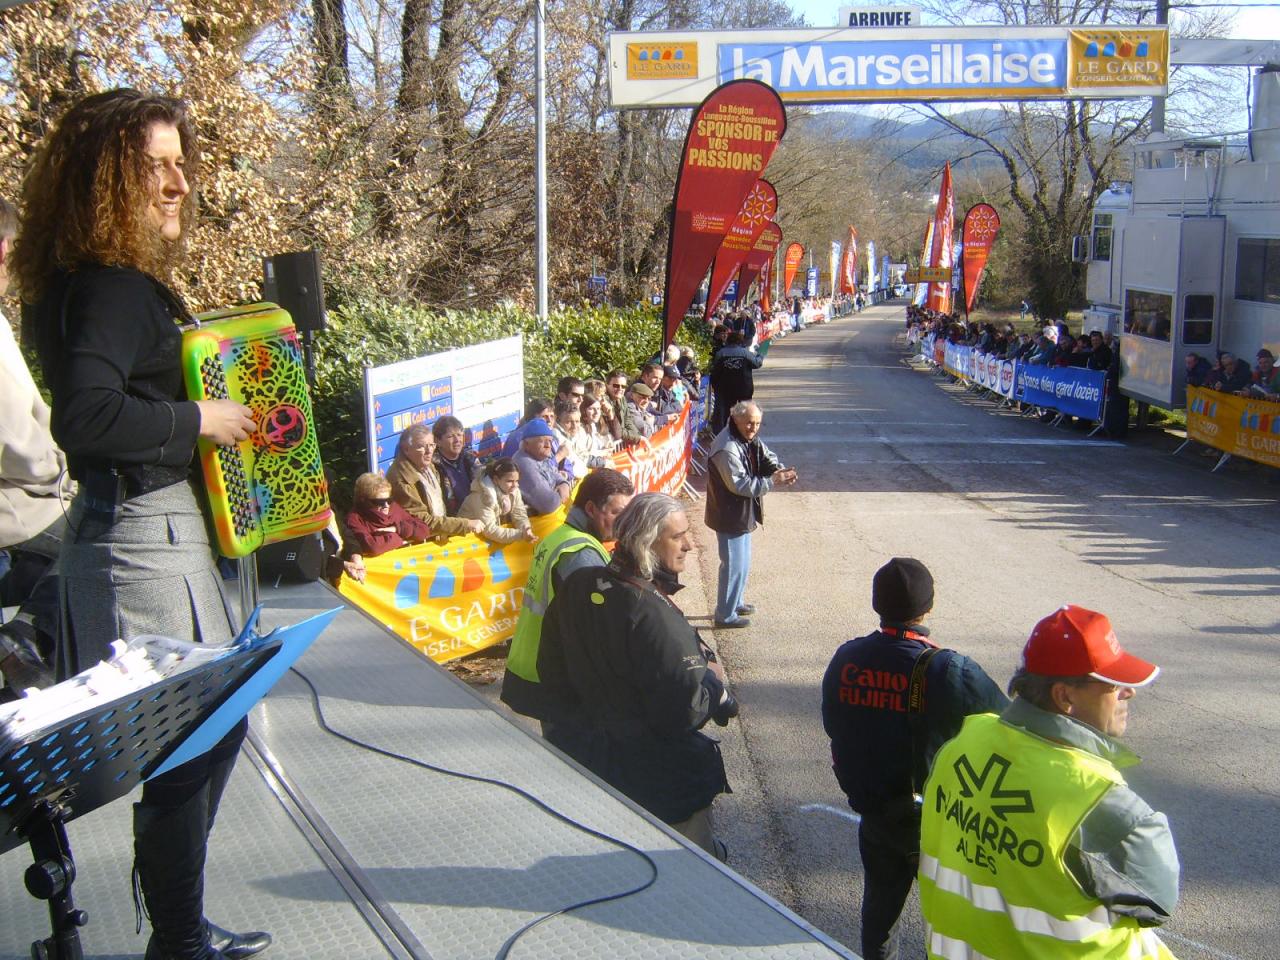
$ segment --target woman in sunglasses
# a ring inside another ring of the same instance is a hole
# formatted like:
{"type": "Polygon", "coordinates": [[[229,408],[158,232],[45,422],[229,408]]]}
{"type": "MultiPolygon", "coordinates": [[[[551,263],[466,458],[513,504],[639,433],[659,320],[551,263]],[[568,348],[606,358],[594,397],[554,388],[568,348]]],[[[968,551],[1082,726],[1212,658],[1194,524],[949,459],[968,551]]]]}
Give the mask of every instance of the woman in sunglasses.
{"type": "Polygon", "coordinates": [[[349,552],[368,558],[380,555],[408,544],[424,542],[432,537],[431,529],[427,524],[411,515],[392,499],[391,484],[379,473],[364,473],[356,479],[354,487],[354,506],[347,518],[347,527],[350,534],[349,552]]]}

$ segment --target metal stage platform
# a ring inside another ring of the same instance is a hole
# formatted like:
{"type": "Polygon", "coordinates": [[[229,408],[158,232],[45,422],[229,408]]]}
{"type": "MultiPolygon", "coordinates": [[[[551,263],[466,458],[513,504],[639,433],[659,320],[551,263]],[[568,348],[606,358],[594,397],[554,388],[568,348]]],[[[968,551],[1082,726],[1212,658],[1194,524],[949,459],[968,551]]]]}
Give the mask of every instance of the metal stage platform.
{"type": "MultiPolygon", "coordinates": [[[[344,742],[320,729],[304,682],[289,674],[252,716],[251,739],[228,789],[210,847],[206,904],[209,917],[230,929],[267,929],[275,938],[268,960],[361,960],[386,957],[474,960],[497,956],[509,937],[530,921],[571,904],[642,885],[651,872],[642,857],[575,830],[506,789],[425,770],[344,742]]],[[[348,608],[298,665],[319,690],[326,720],[341,733],[425,762],[518,785],[570,818],[645,850],[657,867],[657,880],[645,892],[550,919],[521,936],[510,948],[510,958],[805,958],[854,956],[724,866],[708,858],[483,702],[479,696],[358,611],[348,608]]],[[[82,935],[87,957],[115,959],[142,956],[146,936],[137,936],[130,890],[131,803],[120,801],[72,823],[68,828],[77,866],[76,903],[90,914],[82,935]]],[[[49,933],[45,906],[27,895],[21,879],[29,860],[23,847],[0,859],[0,960],[26,960],[32,941],[49,933]]],[[[321,584],[264,590],[264,627],[295,622],[342,602],[321,584]]]]}

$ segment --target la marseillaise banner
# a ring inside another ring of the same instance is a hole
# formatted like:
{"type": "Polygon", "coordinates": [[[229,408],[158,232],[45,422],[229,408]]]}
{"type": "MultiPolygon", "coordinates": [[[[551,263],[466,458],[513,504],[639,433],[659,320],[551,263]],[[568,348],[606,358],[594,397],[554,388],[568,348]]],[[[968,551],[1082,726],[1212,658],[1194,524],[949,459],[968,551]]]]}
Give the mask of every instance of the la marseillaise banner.
{"type": "Polygon", "coordinates": [[[782,230],[774,223],[769,223],[763,230],[743,263],[739,280],[740,299],[745,297],[751,284],[761,277],[767,266],[774,257],[783,239],[782,230]]]}
{"type": "Polygon", "coordinates": [[[1244,397],[1196,387],[1187,387],[1187,437],[1227,453],[1280,468],[1280,403],[1244,397]]]}
{"type": "MultiPolygon", "coordinates": [[[[514,633],[535,544],[523,542],[497,546],[475,536],[453,537],[446,542],[408,546],[366,560],[366,578],[362,584],[343,576],[339,592],[431,659],[444,663],[507,640],[514,633]]],[[[687,403],[677,420],[658,431],[650,440],[651,450],[638,448],[614,455],[612,466],[630,477],[637,491],[678,492],[687,476],[691,450],[690,407],[687,403]]],[[[567,508],[554,514],[531,518],[533,532],[541,539],[564,522],[567,508]]]]}
{"type": "Polygon", "coordinates": [[[962,249],[961,254],[965,312],[967,316],[971,309],[992,248],[1001,225],[999,214],[989,203],[979,203],[972,206],[965,215],[962,230],[962,249]]]}
{"type": "Polygon", "coordinates": [[[693,107],[718,84],[738,79],[756,79],[776,89],[784,103],[910,102],[1150,97],[1167,95],[1171,63],[1194,63],[1194,53],[1171,52],[1167,27],[1161,25],[929,26],[898,28],[825,28],[619,32],[608,35],[610,105],[615,108],[693,107]]]}
{"type": "Polygon", "coordinates": [[[777,194],[772,184],[762,178],[753,186],[722,242],[713,262],[709,294],[704,312],[704,318],[709,317],[719,303],[732,280],[738,273],[748,253],[767,224],[773,220],[777,211],[777,194]]]}
{"type": "Polygon", "coordinates": [[[686,137],[675,189],[674,211],[669,236],[664,301],[664,345],[671,343],[726,234],[767,165],[786,130],[785,110],[775,90],[756,80],[735,80],[715,88],[694,113],[686,137]]]}
{"type": "Polygon", "coordinates": [[[805,255],[805,248],[799,242],[792,242],[786,249],[784,257],[784,269],[783,296],[788,296],[799,265],[805,255]]]}

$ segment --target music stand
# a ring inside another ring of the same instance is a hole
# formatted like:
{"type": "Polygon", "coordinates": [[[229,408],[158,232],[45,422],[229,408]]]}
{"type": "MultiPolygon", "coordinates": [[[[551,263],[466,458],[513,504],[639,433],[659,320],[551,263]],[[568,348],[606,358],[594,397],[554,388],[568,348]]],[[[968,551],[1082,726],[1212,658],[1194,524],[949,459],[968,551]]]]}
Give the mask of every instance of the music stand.
{"type": "Polygon", "coordinates": [[[125,795],[149,777],[239,689],[281,651],[282,639],[272,637],[194,668],[30,734],[6,750],[0,760],[0,855],[27,842],[35,860],[23,877],[31,896],[48,902],[52,936],[32,944],[33,960],[83,960],[78,928],[86,924],[88,915],[74,907],[72,892],[75,868],[64,824],[125,795]]]}

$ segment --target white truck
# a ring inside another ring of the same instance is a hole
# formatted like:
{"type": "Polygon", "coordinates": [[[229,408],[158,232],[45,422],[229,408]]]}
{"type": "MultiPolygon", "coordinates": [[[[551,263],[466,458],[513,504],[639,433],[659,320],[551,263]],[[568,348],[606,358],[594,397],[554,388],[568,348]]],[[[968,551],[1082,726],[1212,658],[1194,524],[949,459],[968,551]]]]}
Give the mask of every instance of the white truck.
{"type": "Polygon", "coordinates": [[[1087,262],[1085,330],[1109,330],[1119,337],[1121,392],[1141,402],[1175,409],[1185,403],[1185,356],[1193,351],[1212,360],[1218,350],[1230,351],[1252,367],[1257,350],[1265,345],[1280,356],[1280,67],[1270,65],[1255,73],[1251,129],[1244,135],[1211,139],[1171,139],[1155,134],[1136,149],[1132,184],[1112,184],[1095,205],[1090,236],[1075,238],[1074,257],[1087,262]]]}

